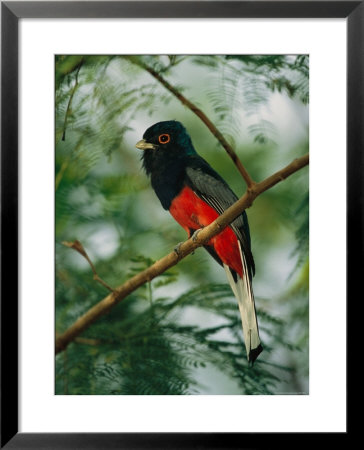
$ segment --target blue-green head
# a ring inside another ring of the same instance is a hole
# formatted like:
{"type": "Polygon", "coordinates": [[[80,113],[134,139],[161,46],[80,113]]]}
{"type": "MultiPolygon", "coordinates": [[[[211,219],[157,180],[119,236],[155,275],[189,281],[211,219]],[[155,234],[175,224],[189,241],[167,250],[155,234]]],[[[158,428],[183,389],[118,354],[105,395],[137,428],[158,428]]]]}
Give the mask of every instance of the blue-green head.
{"type": "Polygon", "coordinates": [[[193,146],[191,139],[184,126],[179,121],[163,121],[155,124],[148,128],[143,135],[143,139],[136,144],[136,147],[144,151],[142,159],[143,159],[143,164],[148,174],[159,165],[177,160],[184,156],[197,154],[193,146]]]}

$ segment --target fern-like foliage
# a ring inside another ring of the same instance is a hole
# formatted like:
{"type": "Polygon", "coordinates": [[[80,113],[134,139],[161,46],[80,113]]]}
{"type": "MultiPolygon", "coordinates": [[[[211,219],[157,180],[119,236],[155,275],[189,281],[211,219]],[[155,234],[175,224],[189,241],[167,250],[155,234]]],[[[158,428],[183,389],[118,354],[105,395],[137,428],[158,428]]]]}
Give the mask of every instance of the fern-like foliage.
{"type": "MultiPolygon", "coordinates": [[[[196,394],[209,388],[203,380],[212,367],[234,380],[237,394],[273,394],[277,382],[289,371],[289,367],[278,367],[280,374],[274,374],[270,369],[272,365],[263,358],[252,367],[248,365],[242,339],[241,324],[236,303],[231,296],[230,288],[224,284],[208,284],[190,290],[175,298],[153,298],[151,306],[143,293],[128,299],[117,307],[112,313],[99,321],[63,353],[57,357],[56,372],[56,393],[61,394],[80,394],[167,395],[196,394]],[[182,319],[186,312],[190,315],[214,314],[218,316],[221,324],[211,326],[189,325],[182,319]]],[[[281,322],[266,313],[261,315],[262,323],[268,328],[273,324],[283,326],[281,322]]],[[[164,277],[164,284],[173,282],[174,276],[167,273],[164,277]]],[[[274,345],[282,341],[280,333],[276,332],[273,338],[274,345]]],[[[266,352],[270,352],[272,344],[266,346],[266,352]]],[[[158,288],[162,284],[159,279],[158,288]]]]}
{"type": "Polygon", "coordinates": [[[248,127],[248,131],[254,142],[261,145],[275,145],[276,131],[273,123],[264,118],[264,110],[268,105],[270,94],[276,92],[287,95],[290,99],[297,99],[304,104],[309,104],[309,60],[307,55],[243,55],[209,56],[194,56],[194,63],[209,68],[210,73],[207,91],[207,96],[213,107],[219,127],[226,135],[232,145],[236,142],[231,132],[236,136],[242,135],[242,119],[238,111],[244,109],[246,115],[251,119],[251,123],[248,127]],[[215,70],[221,66],[224,70],[215,70]]]}

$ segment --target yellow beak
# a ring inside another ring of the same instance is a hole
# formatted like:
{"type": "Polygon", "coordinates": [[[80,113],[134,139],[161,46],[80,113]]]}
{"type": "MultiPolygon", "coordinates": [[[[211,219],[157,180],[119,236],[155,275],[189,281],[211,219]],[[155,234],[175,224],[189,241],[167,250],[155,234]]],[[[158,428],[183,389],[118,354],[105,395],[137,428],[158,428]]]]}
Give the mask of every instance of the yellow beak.
{"type": "Polygon", "coordinates": [[[154,144],[150,143],[143,139],[139,141],[138,141],[136,145],[135,144],[136,148],[137,148],[141,150],[152,149],[156,149],[158,146],[154,144]]]}

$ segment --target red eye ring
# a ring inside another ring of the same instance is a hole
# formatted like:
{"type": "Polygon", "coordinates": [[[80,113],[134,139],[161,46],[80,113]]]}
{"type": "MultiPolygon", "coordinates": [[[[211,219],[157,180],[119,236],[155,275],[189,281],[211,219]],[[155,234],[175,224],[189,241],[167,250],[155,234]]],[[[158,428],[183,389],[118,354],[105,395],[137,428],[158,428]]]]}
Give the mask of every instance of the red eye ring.
{"type": "Polygon", "coordinates": [[[164,144],[166,144],[170,142],[170,135],[168,134],[161,134],[158,138],[159,143],[164,144]]]}

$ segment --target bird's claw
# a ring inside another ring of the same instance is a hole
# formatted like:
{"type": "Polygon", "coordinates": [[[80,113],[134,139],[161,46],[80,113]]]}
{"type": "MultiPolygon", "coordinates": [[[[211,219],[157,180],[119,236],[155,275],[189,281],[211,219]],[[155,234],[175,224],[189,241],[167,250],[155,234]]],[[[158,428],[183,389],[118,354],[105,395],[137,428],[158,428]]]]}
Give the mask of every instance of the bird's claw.
{"type": "MultiPolygon", "coordinates": [[[[184,242],[180,242],[174,247],[174,251],[178,257],[179,255],[180,257],[180,248],[183,243],[184,242]]],[[[201,230],[202,228],[195,230],[191,237],[194,243],[195,242],[196,242],[198,234],[201,230]]],[[[191,253],[194,254],[194,251],[191,253]]]]}
{"type": "Polygon", "coordinates": [[[196,242],[199,232],[203,229],[201,228],[199,229],[198,229],[192,234],[192,238],[193,242],[196,242]]]}
{"type": "Polygon", "coordinates": [[[179,255],[180,257],[180,248],[183,243],[184,242],[180,242],[174,247],[174,251],[178,257],[179,255]]]}

